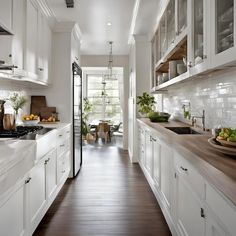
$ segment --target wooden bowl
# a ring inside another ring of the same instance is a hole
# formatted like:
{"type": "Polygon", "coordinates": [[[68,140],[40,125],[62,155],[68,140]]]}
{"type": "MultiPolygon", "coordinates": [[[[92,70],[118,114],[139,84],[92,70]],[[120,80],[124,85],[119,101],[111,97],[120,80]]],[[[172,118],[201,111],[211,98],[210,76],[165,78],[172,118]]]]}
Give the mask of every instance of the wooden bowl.
{"type": "Polygon", "coordinates": [[[212,146],[218,151],[224,154],[236,157],[236,149],[234,147],[222,146],[221,142],[220,142],[213,137],[209,139],[208,140],[209,144],[212,146]]]}
{"type": "Polygon", "coordinates": [[[223,146],[236,148],[236,142],[232,142],[224,140],[222,140],[217,138],[215,139],[223,145],[223,146]]]}

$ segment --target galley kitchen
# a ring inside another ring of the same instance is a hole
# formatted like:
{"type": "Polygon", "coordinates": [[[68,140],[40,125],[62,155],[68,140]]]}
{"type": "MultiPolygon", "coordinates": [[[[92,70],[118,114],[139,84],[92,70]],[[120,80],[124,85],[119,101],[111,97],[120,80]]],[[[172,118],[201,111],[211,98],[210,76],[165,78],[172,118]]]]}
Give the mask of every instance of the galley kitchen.
{"type": "Polygon", "coordinates": [[[0,236],[100,236],[155,236],[236,236],[236,42],[236,0],[93,0],[0,0],[0,236]]]}

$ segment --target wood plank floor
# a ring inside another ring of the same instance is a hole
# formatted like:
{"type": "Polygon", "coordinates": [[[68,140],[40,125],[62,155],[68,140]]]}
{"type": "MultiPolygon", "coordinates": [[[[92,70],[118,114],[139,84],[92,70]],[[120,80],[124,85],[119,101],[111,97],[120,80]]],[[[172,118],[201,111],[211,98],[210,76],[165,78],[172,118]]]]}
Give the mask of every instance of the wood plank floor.
{"type": "Polygon", "coordinates": [[[92,235],[97,236],[140,236],[167,236],[171,235],[160,208],[138,164],[130,164],[127,153],[115,146],[87,145],[84,149],[84,163],[79,175],[76,179],[68,180],[51,207],[36,230],[33,236],[88,236],[92,235]]]}

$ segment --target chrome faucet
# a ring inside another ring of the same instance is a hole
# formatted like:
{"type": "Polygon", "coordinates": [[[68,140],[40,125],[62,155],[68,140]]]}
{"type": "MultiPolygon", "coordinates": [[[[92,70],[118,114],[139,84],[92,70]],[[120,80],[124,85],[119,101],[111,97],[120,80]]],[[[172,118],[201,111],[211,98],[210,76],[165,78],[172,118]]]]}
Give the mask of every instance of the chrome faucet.
{"type": "Polygon", "coordinates": [[[202,115],[203,116],[191,116],[192,124],[193,127],[196,123],[196,120],[197,118],[202,119],[202,127],[204,132],[206,130],[205,125],[205,110],[203,110],[202,115]]]}

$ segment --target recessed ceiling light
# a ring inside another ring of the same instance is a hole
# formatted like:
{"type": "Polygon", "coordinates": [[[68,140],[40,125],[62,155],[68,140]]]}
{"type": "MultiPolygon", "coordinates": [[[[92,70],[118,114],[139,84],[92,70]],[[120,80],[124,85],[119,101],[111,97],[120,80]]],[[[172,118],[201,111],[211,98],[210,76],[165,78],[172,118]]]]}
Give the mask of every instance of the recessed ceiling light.
{"type": "Polygon", "coordinates": [[[107,22],[107,26],[111,26],[113,24],[111,22],[107,22]]]}

